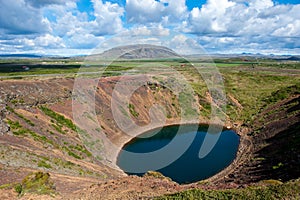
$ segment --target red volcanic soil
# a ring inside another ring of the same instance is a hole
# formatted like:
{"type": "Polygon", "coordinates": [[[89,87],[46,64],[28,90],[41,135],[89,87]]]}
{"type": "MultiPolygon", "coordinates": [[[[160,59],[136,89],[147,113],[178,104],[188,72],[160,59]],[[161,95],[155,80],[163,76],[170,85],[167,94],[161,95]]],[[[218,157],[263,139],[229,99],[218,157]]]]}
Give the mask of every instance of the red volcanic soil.
{"type": "MultiPolygon", "coordinates": [[[[104,142],[98,145],[92,146],[83,134],[76,131],[69,126],[46,114],[41,106],[51,109],[62,118],[74,120],[74,113],[80,114],[80,120],[77,125],[95,139],[105,137],[119,148],[132,137],[125,134],[115,122],[111,107],[112,93],[117,85],[119,89],[115,95],[121,97],[130,87],[134,87],[136,79],[128,76],[123,79],[121,85],[119,77],[103,78],[100,82],[93,80],[87,83],[88,87],[85,94],[87,98],[94,97],[95,101],[95,115],[84,111],[89,108],[89,104],[72,104],[73,79],[15,80],[0,81],[0,95],[1,99],[0,120],[0,179],[0,185],[7,184],[12,184],[0,190],[0,199],[17,199],[17,193],[13,190],[13,183],[20,183],[25,176],[32,172],[39,171],[48,172],[56,187],[57,194],[54,199],[144,199],[192,188],[215,189],[241,187],[267,179],[275,179],[285,181],[298,178],[300,162],[299,131],[300,133],[299,106],[300,95],[296,94],[261,111],[251,127],[246,127],[237,122],[227,123],[234,127],[241,136],[241,143],[237,157],[233,164],[219,174],[209,179],[203,184],[196,183],[187,185],[179,185],[161,176],[156,177],[149,175],[144,177],[128,176],[121,171],[115,168],[114,161],[117,151],[104,142]],[[10,131],[5,131],[8,123],[10,124],[10,131]],[[98,157],[90,155],[97,153],[98,157]]],[[[134,92],[130,98],[131,109],[124,107],[116,111],[127,116],[140,126],[147,126],[151,121],[149,110],[156,104],[164,105],[167,115],[166,124],[179,123],[181,112],[177,96],[168,89],[149,78],[145,83],[134,92]]],[[[26,194],[22,199],[49,199],[49,196],[37,196],[33,194],[26,194]]],[[[243,109],[241,105],[234,97],[229,98],[239,109],[243,109]]],[[[121,105],[122,98],[119,98],[116,105],[121,105]]],[[[142,129],[134,134],[139,134],[142,129]]],[[[159,115],[155,118],[161,119],[159,115]]]]}

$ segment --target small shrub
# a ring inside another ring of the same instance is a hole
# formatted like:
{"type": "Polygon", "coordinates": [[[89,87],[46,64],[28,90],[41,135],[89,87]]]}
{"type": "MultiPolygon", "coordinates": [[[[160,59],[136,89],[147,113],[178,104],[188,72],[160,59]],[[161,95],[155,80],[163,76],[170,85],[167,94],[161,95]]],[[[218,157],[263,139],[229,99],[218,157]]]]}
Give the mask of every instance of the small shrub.
{"type": "Polygon", "coordinates": [[[167,179],[172,180],[168,177],[165,177],[164,175],[159,172],[153,171],[149,171],[143,176],[146,177],[153,177],[161,179],[167,179]]]}
{"type": "Polygon", "coordinates": [[[35,193],[40,195],[44,195],[44,194],[48,195],[52,195],[55,194],[55,188],[54,184],[50,179],[50,173],[36,172],[30,174],[23,179],[22,183],[17,184],[15,187],[15,191],[21,196],[25,194],[26,193],[35,193]]]}
{"type": "Polygon", "coordinates": [[[21,194],[23,189],[21,184],[19,182],[14,188],[16,192],[20,195],[21,194]]]}
{"type": "Polygon", "coordinates": [[[75,153],[71,151],[68,151],[68,155],[73,157],[77,159],[83,159],[75,153]]]}
{"type": "Polygon", "coordinates": [[[21,128],[22,127],[18,121],[14,122],[8,119],[7,122],[9,124],[10,128],[15,129],[21,128]]]}
{"type": "Polygon", "coordinates": [[[38,167],[43,167],[49,169],[53,168],[52,167],[51,165],[47,163],[43,160],[40,160],[38,163],[38,167]]]}
{"type": "Polygon", "coordinates": [[[140,115],[138,114],[140,113],[136,112],[135,107],[133,104],[129,104],[129,106],[128,107],[130,112],[132,116],[137,117],[140,115]]]}

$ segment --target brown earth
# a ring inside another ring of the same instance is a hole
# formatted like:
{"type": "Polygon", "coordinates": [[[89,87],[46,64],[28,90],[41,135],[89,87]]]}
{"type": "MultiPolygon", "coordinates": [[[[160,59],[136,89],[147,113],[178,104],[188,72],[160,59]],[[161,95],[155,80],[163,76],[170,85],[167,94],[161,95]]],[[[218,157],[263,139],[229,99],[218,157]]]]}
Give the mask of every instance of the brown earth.
{"type": "MultiPolygon", "coordinates": [[[[187,185],[179,185],[165,178],[126,176],[115,164],[116,156],[120,148],[130,139],[146,130],[161,125],[161,121],[167,120],[164,124],[175,124],[180,122],[181,111],[176,95],[150,78],[148,82],[134,92],[130,99],[131,108],[116,109],[116,113],[126,115],[142,128],[136,129],[128,129],[132,134],[128,135],[123,132],[114,119],[111,107],[112,92],[118,81],[119,77],[103,78],[99,83],[91,80],[85,94],[86,100],[90,100],[93,96],[92,92],[96,90],[95,116],[89,113],[89,105],[81,102],[72,105],[72,94],[74,79],[15,80],[0,81],[0,129],[0,178],[0,185],[21,182],[26,175],[34,171],[42,171],[49,172],[56,186],[57,194],[54,199],[145,199],[160,195],[177,192],[190,188],[217,189],[224,188],[235,188],[251,184],[266,179],[277,179],[285,181],[299,177],[299,161],[299,103],[300,95],[294,95],[260,112],[252,127],[247,127],[241,123],[228,121],[226,125],[233,127],[241,137],[241,144],[235,161],[225,170],[206,181],[187,185]],[[54,126],[58,123],[42,111],[40,106],[45,106],[69,119],[74,119],[79,116],[80,121],[76,121],[80,128],[92,135],[91,139],[65,125],[58,128],[54,126]],[[162,115],[156,115],[157,122],[151,123],[149,112],[154,103],[164,105],[167,116],[166,120],[162,115]],[[17,135],[13,133],[12,126],[7,133],[7,121],[19,122],[23,129],[30,130],[36,134],[17,135]],[[100,142],[95,145],[89,145],[91,141],[100,141],[107,137],[109,142],[100,142]],[[85,151],[75,147],[86,147],[85,151]],[[14,111],[7,110],[6,105],[14,111]],[[93,156],[88,155],[87,151],[91,152],[93,156]],[[35,125],[30,125],[28,120],[35,125]]],[[[13,188],[9,187],[0,190],[0,199],[17,199],[17,194],[13,188]]],[[[38,196],[31,194],[27,194],[21,199],[49,199],[49,196],[38,196]]],[[[128,84],[120,85],[120,90],[116,95],[122,97],[122,92],[126,92],[128,84]]],[[[229,100],[236,105],[238,109],[242,109],[242,105],[231,95],[229,100]]],[[[133,77],[128,77],[127,83],[134,84],[133,77]]],[[[116,105],[122,106],[122,98],[119,98],[116,105]]],[[[201,123],[205,123],[205,119],[202,119],[201,123]]]]}
{"type": "Polygon", "coordinates": [[[272,106],[268,107],[261,112],[259,114],[254,122],[252,130],[245,137],[248,139],[246,145],[242,144],[240,148],[248,147],[248,151],[241,157],[238,156],[238,162],[235,162],[219,175],[211,178],[211,181],[215,181],[219,183],[235,183],[241,185],[246,185],[250,183],[255,183],[264,180],[271,179],[283,181],[287,181],[298,178],[300,173],[300,133],[300,95],[296,94],[272,106]]]}

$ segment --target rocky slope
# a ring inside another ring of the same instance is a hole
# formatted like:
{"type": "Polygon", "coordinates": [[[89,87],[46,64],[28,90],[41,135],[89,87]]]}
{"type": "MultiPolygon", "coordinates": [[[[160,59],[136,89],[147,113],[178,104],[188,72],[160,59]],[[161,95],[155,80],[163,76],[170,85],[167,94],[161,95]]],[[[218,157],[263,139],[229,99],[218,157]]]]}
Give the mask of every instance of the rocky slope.
{"type": "MultiPolygon", "coordinates": [[[[87,96],[95,90],[95,96],[90,95],[96,99],[95,110],[95,116],[83,110],[80,104],[72,104],[72,94],[74,83],[72,78],[28,80],[6,80],[0,82],[0,95],[1,99],[0,120],[0,185],[9,184],[1,187],[3,197],[10,199],[16,198],[15,183],[20,183],[30,172],[41,171],[48,172],[56,187],[57,194],[56,198],[106,199],[127,198],[131,199],[151,197],[184,190],[190,188],[208,188],[213,189],[238,187],[267,179],[279,179],[283,181],[297,178],[299,171],[299,93],[295,92],[286,99],[274,104],[261,111],[254,122],[253,127],[244,127],[239,124],[235,127],[244,140],[241,146],[237,161],[226,170],[212,179],[208,184],[193,184],[181,186],[165,178],[159,176],[135,177],[128,177],[114,166],[114,159],[118,150],[127,141],[144,130],[151,121],[150,111],[154,104],[160,104],[164,106],[164,117],[159,115],[154,119],[165,119],[167,124],[179,123],[182,112],[177,96],[169,89],[159,84],[156,80],[150,79],[131,95],[128,107],[118,108],[116,112],[122,112],[142,128],[130,135],[125,134],[115,120],[111,107],[112,93],[121,77],[112,77],[103,79],[95,85],[91,83],[91,91],[87,90],[87,96]],[[110,148],[109,143],[101,142],[103,136],[119,148],[110,148]],[[73,112],[80,114],[80,122],[75,123],[73,112]],[[88,140],[87,133],[91,136],[95,143],[88,140]]],[[[128,84],[124,84],[120,86],[119,96],[128,88],[128,84]]],[[[196,97],[194,107],[201,108],[196,97]]],[[[128,83],[132,84],[131,76],[127,78],[128,83]]],[[[239,107],[239,102],[232,97],[233,101],[239,107]]],[[[24,198],[36,198],[24,195],[24,198]]]]}
{"type": "MultiPolygon", "coordinates": [[[[124,143],[133,137],[125,134],[120,130],[113,117],[111,106],[111,97],[113,89],[118,81],[118,77],[104,78],[98,83],[95,92],[96,104],[95,109],[96,117],[94,118],[86,112],[80,110],[81,121],[86,122],[85,126],[77,126],[73,121],[72,94],[74,79],[61,79],[25,80],[6,80],[0,82],[2,108],[1,112],[0,159],[0,185],[10,183],[20,182],[28,173],[37,170],[50,172],[56,183],[58,191],[64,193],[78,189],[83,184],[113,179],[124,175],[120,170],[114,170],[115,166],[110,155],[115,156],[124,143]],[[99,150],[95,156],[93,145],[98,147],[97,143],[103,135],[118,147],[109,155],[110,149],[99,141],[99,150]],[[92,136],[96,144],[85,143],[84,136],[88,133],[92,136]],[[100,124],[97,128],[93,126],[96,121],[100,124]],[[65,180],[59,177],[67,177],[65,180]]],[[[151,118],[149,112],[154,103],[165,105],[166,123],[178,123],[180,113],[178,99],[169,89],[162,87],[155,82],[149,81],[133,94],[130,100],[131,108],[124,108],[126,115],[134,120],[136,124],[142,127],[150,123],[151,118]]],[[[120,87],[127,87],[126,84],[120,87]]],[[[76,104],[73,109],[77,109],[76,104]]]]}
{"type": "Polygon", "coordinates": [[[252,131],[248,133],[248,137],[251,141],[250,150],[242,161],[230,166],[232,167],[231,172],[217,180],[220,183],[229,183],[246,184],[258,182],[264,180],[271,179],[283,181],[287,181],[299,178],[300,170],[300,112],[300,96],[298,88],[294,86],[294,90],[289,97],[270,106],[266,106],[256,117],[253,123],[252,131]]]}

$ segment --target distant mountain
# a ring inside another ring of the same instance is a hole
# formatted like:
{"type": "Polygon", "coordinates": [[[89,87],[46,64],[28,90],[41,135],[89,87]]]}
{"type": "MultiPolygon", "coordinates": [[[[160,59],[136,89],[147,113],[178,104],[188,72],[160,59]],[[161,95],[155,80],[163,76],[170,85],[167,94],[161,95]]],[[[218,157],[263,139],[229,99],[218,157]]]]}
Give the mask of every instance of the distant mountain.
{"type": "Polygon", "coordinates": [[[290,56],[290,57],[283,59],[280,60],[294,61],[300,61],[300,56],[290,56]]]}
{"type": "Polygon", "coordinates": [[[91,56],[89,57],[101,58],[105,59],[106,58],[133,59],[144,59],[171,58],[175,58],[179,55],[172,50],[166,47],[153,45],[142,44],[140,45],[132,45],[116,47],[109,50],[103,52],[103,53],[91,56]]]}
{"type": "Polygon", "coordinates": [[[42,58],[43,56],[35,54],[0,54],[0,57],[3,58],[42,58]]]}
{"type": "Polygon", "coordinates": [[[23,58],[32,59],[36,58],[37,59],[42,58],[59,59],[68,59],[72,57],[65,56],[49,55],[30,54],[0,54],[0,59],[3,58],[3,59],[8,58],[22,59],[23,58]]]}

